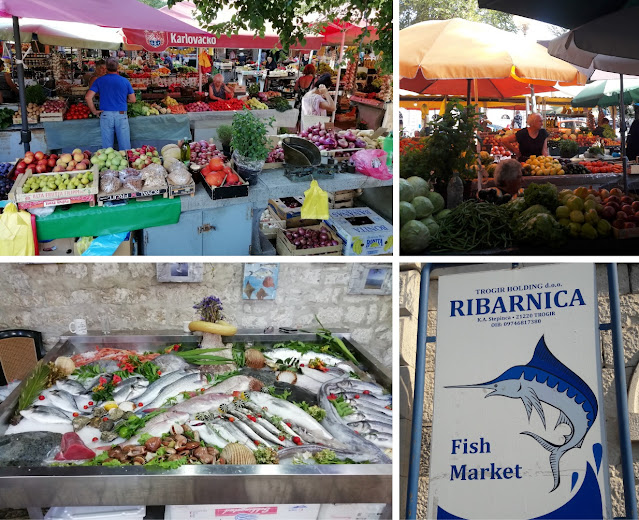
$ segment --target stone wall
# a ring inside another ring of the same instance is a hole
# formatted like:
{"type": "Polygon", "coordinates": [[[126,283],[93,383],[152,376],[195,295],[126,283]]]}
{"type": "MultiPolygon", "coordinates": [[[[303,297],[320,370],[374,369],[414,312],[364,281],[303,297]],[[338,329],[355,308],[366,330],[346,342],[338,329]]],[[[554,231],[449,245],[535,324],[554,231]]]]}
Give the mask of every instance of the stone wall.
{"type": "MultiPolygon", "coordinates": [[[[402,402],[400,416],[403,447],[400,466],[401,486],[401,518],[405,513],[406,493],[412,410],[419,291],[421,276],[414,266],[406,266],[400,277],[400,367],[402,402]]],[[[621,477],[621,464],[617,425],[611,331],[600,332],[604,394],[604,407],[610,471],[610,483],[614,517],[624,517],[623,483],[621,477]]],[[[618,271],[627,385],[631,383],[631,377],[639,362],[639,265],[619,264],[618,271]]],[[[435,343],[427,343],[427,349],[421,460],[417,518],[426,518],[433,403],[435,343]]],[[[597,280],[600,324],[609,322],[610,314],[606,265],[597,265],[597,280]]],[[[436,336],[437,270],[431,275],[428,308],[428,336],[436,336]]],[[[485,264],[447,269],[446,273],[510,268],[510,264],[485,264]]],[[[639,482],[639,443],[633,442],[633,455],[636,482],[639,482]]]]}
{"type": "Polygon", "coordinates": [[[0,285],[3,289],[0,301],[0,328],[26,328],[42,331],[48,349],[57,342],[59,335],[68,335],[68,325],[73,318],[86,317],[89,330],[101,330],[101,318],[108,314],[112,331],[140,330],[159,331],[182,329],[183,321],[196,318],[192,306],[204,297],[213,294],[223,301],[225,314],[240,328],[287,327],[313,329],[317,327],[314,315],[328,328],[345,328],[352,331],[354,340],[368,347],[383,362],[390,367],[392,362],[392,296],[348,295],[347,290],[354,264],[281,263],[276,300],[242,300],[243,264],[204,264],[203,282],[199,283],[159,283],[156,278],[156,265],[152,263],[77,263],[72,264],[3,264],[0,268],[0,285]]]}

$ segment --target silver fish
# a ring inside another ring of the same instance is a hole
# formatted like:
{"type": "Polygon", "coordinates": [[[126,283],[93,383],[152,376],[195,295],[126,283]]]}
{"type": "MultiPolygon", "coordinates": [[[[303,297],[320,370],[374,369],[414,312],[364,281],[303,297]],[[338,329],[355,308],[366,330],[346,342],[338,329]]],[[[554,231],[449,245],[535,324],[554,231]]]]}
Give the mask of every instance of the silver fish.
{"type": "Polygon", "coordinates": [[[162,388],[155,399],[151,402],[147,404],[143,402],[145,410],[162,406],[169,398],[177,396],[184,392],[190,392],[201,388],[203,384],[202,382],[200,373],[196,372],[183,377],[162,388]]]}
{"type": "Polygon", "coordinates": [[[185,370],[191,366],[181,357],[174,354],[163,354],[154,359],[152,363],[158,366],[160,370],[163,374],[167,374],[176,371],[181,371],[185,370]]]}
{"type": "MultiPolygon", "coordinates": [[[[293,459],[307,453],[315,454],[327,449],[326,446],[309,444],[299,446],[289,447],[278,451],[278,457],[281,464],[288,464],[293,463],[293,459]]],[[[335,449],[334,452],[337,458],[343,460],[348,458],[356,462],[368,462],[372,464],[381,463],[387,463],[388,461],[385,455],[377,453],[371,454],[366,453],[364,454],[349,450],[339,450],[335,449]]],[[[309,459],[309,463],[313,464],[315,459],[309,459]]]]}
{"type": "Polygon", "coordinates": [[[392,425],[376,421],[357,421],[355,422],[350,422],[346,425],[350,427],[350,428],[359,433],[375,432],[389,434],[387,435],[392,435],[392,425]]]}
{"type": "Polygon", "coordinates": [[[134,375],[123,380],[117,384],[113,392],[113,400],[117,403],[125,401],[131,398],[130,396],[135,387],[138,391],[141,387],[143,392],[150,383],[145,378],[139,375],[134,375]]]}
{"type": "Polygon", "coordinates": [[[194,416],[203,412],[214,411],[218,409],[222,405],[230,403],[233,400],[233,396],[228,394],[220,394],[206,393],[196,396],[189,399],[185,400],[170,408],[170,410],[175,411],[186,412],[194,416]]]}
{"type": "Polygon", "coordinates": [[[343,447],[341,443],[337,442],[331,434],[318,422],[308,414],[295,405],[284,400],[276,398],[261,392],[249,392],[248,399],[263,408],[266,407],[269,415],[275,415],[290,423],[303,430],[314,439],[313,442],[317,444],[324,444],[339,447],[343,447]]]}
{"type": "MultiPolygon", "coordinates": [[[[243,443],[241,439],[231,428],[227,428],[227,424],[220,419],[216,419],[212,421],[206,421],[206,424],[209,430],[213,431],[219,435],[220,437],[228,442],[232,442],[243,443]]],[[[250,444],[255,448],[255,444],[251,443],[250,444]]]]}
{"type": "Polygon", "coordinates": [[[72,379],[66,379],[62,380],[56,380],[56,387],[61,390],[65,391],[75,396],[80,395],[86,393],[84,386],[77,381],[72,379]]]}
{"type": "Polygon", "coordinates": [[[269,447],[273,447],[273,444],[260,436],[248,423],[252,421],[246,419],[246,416],[243,417],[239,414],[235,415],[235,414],[227,414],[236,419],[232,424],[239,429],[250,439],[257,442],[262,443],[269,447]]]}
{"type": "Polygon", "coordinates": [[[137,434],[123,444],[136,444],[141,435],[146,433],[153,437],[160,436],[164,433],[168,432],[173,425],[185,423],[190,418],[188,413],[167,411],[167,412],[158,415],[150,420],[137,434]]]}
{"type": "Polygon", "coordinates": [[[99,367],[102,371],[106,373],[111,374],[121,369],[116,361],[112,360],[102,359],[88,364],[91,366],[95,366],[99,367]]]}
{"type": "Polygon", "coordinates": [[[79,382],[84,386],[85,390],[90,390],[99,384],[101,377],[109,381],[113,378],[109,373],[105,372],[99,374],[92,378],[85,380],[79,382]]]}
{"type": "Polygon", "coordinates": [[[344,371],[336,368],[328,369],[328,372],[324,372],[320,370],[308,368],[309,367],[300,367],[301,372],[305,375],[322,383],[325,383],[332,380],[344,375],[344,371]]]}
{"type": "Polygon", "coordinates": [[[248,447],[254,452],[257,448],[254,442],[250,439],[246,433],[233,422],[225,421],[223,423],[221,418],[219,421],[223,424],[223,427],[231,433],[240,443],[244,444],[248,447]]]}
{"type": "Polygon", "coordinates": [[[215,429],[215,428],[203,422],[199,421],[192,421],[188,424],[192,430],[198,432],[201,439],[205,441],[207,444],[211,444],[219,448],[223,448],[224,446],[233,441],[223,438],[215,429]]]}
{"type": "Polygon", "coordinates": [[[328,431],[351,450],[371,458],[378,459],[385,463],[391,463],[391,460],[382,452],[378,446],[363,436],[356,434],[345,424],[344,420],[340,417],[335,408],[327,398],[335,384],[330,382],[323,385],[318,395],[318,403],[326,412],[326,416],[322,422],[328,431]]]}
{"type": "Polygon", "coordinates": [[[149,385],[144,393],[137,398],[141,402],[145,405],[152,402],[157,396],[163,388],[169,385],[187,374],[186,372],[181,372],[177,371],[161,377],[149,385]]]}
{"type": "Polygon", "coordinates": [[[392,442],[392,435],[387,434],[379,432],[369,432],[361,435],[362,437],[378,446],[379,447],[385,449],[393,447],[392,442]]]}
{"type": "Polygon", "coordinates": [[[347,391],[351,391],[360,393],[360,394],[366,391],[375,396],[380,398],[385,395],[385,389],[379,385],[374,383],[361,381],[353,379],[348,379],[335,384],[336,386],[342,390],[347,391]]]}
{"type": "Polygon", "coordinates": [[[356,412],[345,417],[344,418],[345,420],[350,422],[361,421],[374,421],[383,423],[392,426],[392,417],[385,416],[374,412],[366,412],[356,411],[356,412]]]}
{"type": "Polygon", "coordinates": [[[374,396],[370,394],[364,394],[360,392],[346,391],[341,391],[340,393],[349,399],[358,399],[362,402],[377,406],[384,407],[388,405],[392,404],[392,398],[390,395],[386,396],[374,396]]]}
{"type": "Polygon", "coordinates": [[[284,441],[279,439],[278,436],[282,434],[274,434],[268,430],[263,426],[257,422],[257,417],[254,422],[250,420],[247,415],[246,415],[236,408],[234,408],[232,412],[234,416],[238,417],[246,424],[260,437],[264,440],[276,444],[283,446],[285,445],[284,441]]]}
{"type": "Polygon", "coordinates": [[[351,406],[362,413],[373,413],[381,415],[385,415],[389,420],[392,419],[393,410],[385,407],[374,406],[370,406],[366,403],[362,403],[361,401],[353,399],[354,400],[346,400],[351,406]]]}
{"type": "Polygon", "coordinates": [[[35,406],[39,407],[41,402],[46,406],[51,405],[57,408],[71,413],[71,414],[80,412],[75,401],[74,396],[63,390],[53,390],[49,392],[44,401],[37,401],[34,405],[35,406]]]}
{"type": "Polygon", "coordinates": [[[52,406],[38,406],[40,407],[28,408],[19,412],[24,417],[45,423],[55,423],[70,424],[70,418],[64,411],[52,406]]]}

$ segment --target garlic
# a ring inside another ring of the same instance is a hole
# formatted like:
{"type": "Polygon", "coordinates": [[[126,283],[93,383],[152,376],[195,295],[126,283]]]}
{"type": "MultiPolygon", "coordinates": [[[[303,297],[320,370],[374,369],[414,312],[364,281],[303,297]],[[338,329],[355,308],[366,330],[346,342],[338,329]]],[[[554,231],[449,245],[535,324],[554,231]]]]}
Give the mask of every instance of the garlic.
{"type": "Polygon", "coordinates": [[[55,359],[55,366],[65,375],[71,375],[75,369],[75,365],[72,359],[68,357],[62,356],[55,359]]]}

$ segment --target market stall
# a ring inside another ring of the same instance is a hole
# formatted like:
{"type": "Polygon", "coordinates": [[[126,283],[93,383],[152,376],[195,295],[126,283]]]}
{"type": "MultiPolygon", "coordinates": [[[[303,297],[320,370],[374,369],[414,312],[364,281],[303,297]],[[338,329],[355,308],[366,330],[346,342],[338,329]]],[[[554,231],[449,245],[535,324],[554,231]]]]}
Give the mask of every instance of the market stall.
{"type": "MultiPolygon", "coordinates": [[[[322,504],[358,504],[363,508],[377,507],[377,518],[390,518],[392,463],[392,423],[393,411],[391,355],[388,345],[367,333],[369,325],[385,338],[390,337],[390,309],[356,323],[342,312],[348,304],[367,307],[390,302],[390,266],[378,263],[374,273],[347,265],[299,264],[119,264],[117,290],[135,290],[140,302],[123,302],[114,310],[96,278],[83,284],[88,299],[81,313],[62,304],[50,319],[33,322],[15,319],[11,326],[39,328],[35,335],[47,345],[47,351],[19,366],[3,364],[3,375],[20,381],[3,388],[0,407],[0,497],[5,508],[101,506],[167,506],[165,519],[187,509],[175,506],[223,508],[273,507],[272,513],[297,503],[295,518],[315,519],[322,504]],[[342,273],[341,282],[315,285],[314,295],[300,295],[293,274],[300,272],[313,276],[342,273]],[[323,315],[316,298],[346,293],[351,278],[349,304],[335,303],[336,316],[323,315]],[[172,315],[163,326],[153,327],[155,300],[161,293],[166,300],[163,306],[172,315]],[[306,332],[285,326],[264,330],[256,324],[275,317],[304,325],[306,332]],[[58,312],[70,312],[77,316],[70,328],[76,332],[59,334],[58,312]],[[373,277],[379,288],[366,292],[367,277],[373,277]],[[186,286],[168,281],[188,282],[189,297],[177,297],[186,286]],[[220,288],[218,296],[209,296],[212,285],[220,288]],[[237,276],[239,281],[234,287],[225,280],[237,276]],[[322,315],[319,326],[313,314],[322,315]]],[[[37,266],[24,293],[51,281],[37,266]]],[[[67,272],[59,277],[74,286],[77,282],[67,272]]],[[[8,263],[6,272],[20,272],[21,266],[8,263]]],[[[99,265],[83,264],[98,275],[99,265]]],[[[22,344],[24,358],[31,345],[22,344]]]]}

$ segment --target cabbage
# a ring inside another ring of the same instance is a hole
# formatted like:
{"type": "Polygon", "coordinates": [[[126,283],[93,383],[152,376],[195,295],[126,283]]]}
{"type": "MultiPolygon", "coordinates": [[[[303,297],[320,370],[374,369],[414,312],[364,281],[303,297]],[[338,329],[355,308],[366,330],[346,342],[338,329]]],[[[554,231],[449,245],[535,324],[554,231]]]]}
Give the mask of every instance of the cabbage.
{"type": "Polygon", "coordinates": [[[555,248],[563,246],[566,242],[568,231],[555,220],[553,216],[546,213],[540,213],[527,220],[521,227],[515,231],[516,235],[516,240],[521,243],[534,246],[549,246],[555,248]]]}

